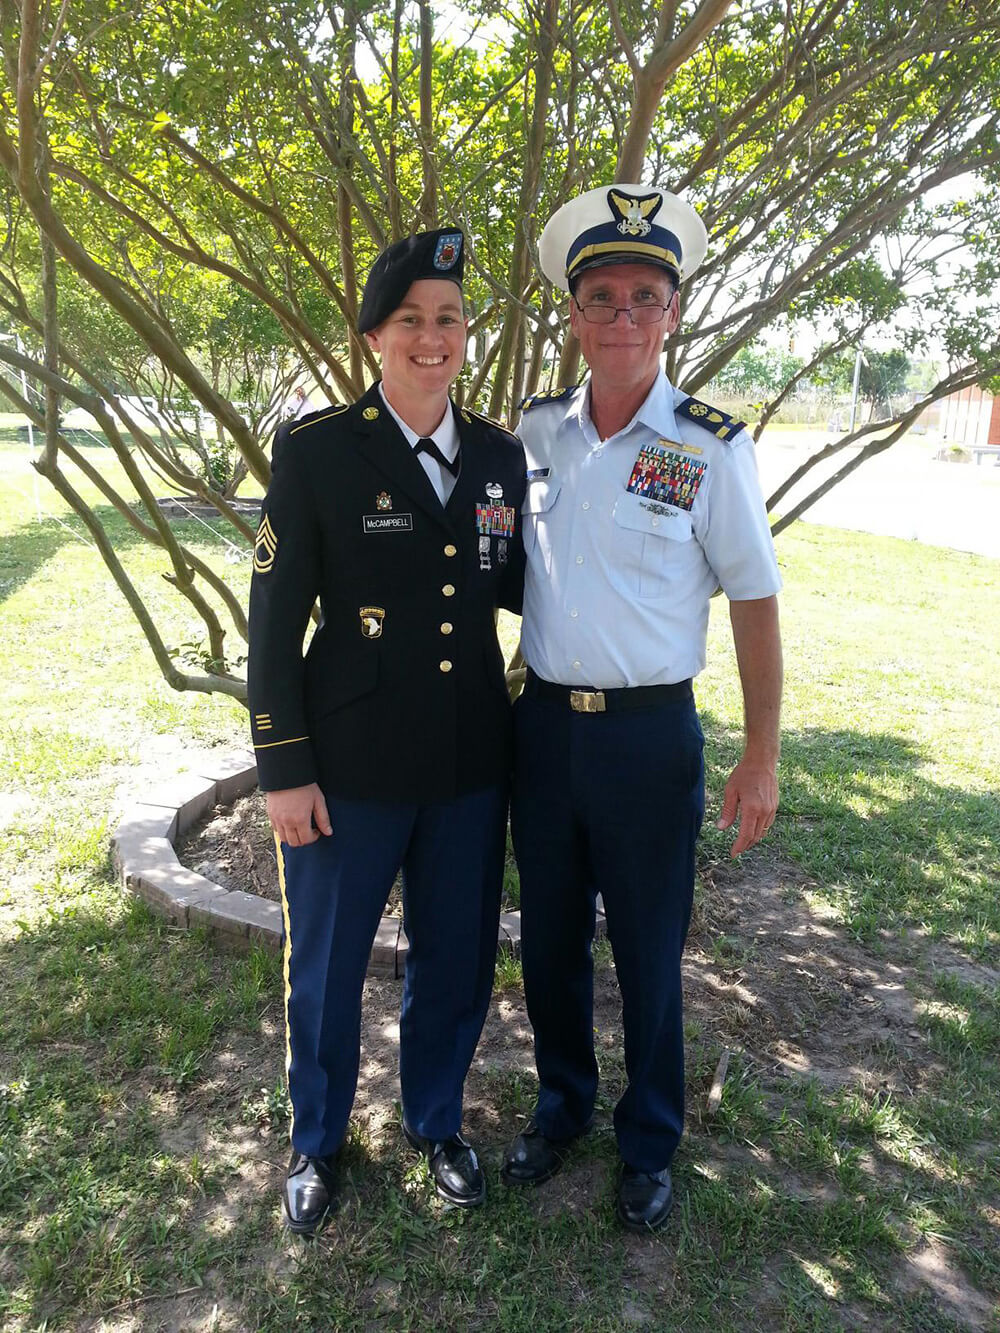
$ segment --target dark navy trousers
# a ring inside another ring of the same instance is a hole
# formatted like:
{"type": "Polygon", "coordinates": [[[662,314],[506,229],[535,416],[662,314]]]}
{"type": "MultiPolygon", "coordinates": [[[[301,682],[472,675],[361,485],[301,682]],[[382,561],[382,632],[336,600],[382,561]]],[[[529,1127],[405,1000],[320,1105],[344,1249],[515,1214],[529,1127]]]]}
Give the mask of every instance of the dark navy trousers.
{"type": "Polygon", "coordinates": [[[601,892],[623,1005],[624,1049],[628,1085],[615,1110],[614,1121],[621,1159],[638,1170],[655,1171],[669,1165],[683,1130],[684,1062],[680,963],[692,906],[695,846],[704,813],[703,738],[693,698],[676,698],[649,708],[599,714],[573,712],[567,703],[522,695],[515,704],[516,755],[511,828],[521,878],[522,954],[527,1011],[534,1031],[539,1090],[535,1121],[544,1135],[562,1139],[583,1130],[592,1115],[599,1078],[594,1052],[592,943],[595,929],[595,896],[601,892]]]}
{"type": "Polygon", "coordinates": [[[505,785],[431,805],[328,799],[333,834],[300,849],[281,844],[279,850],[285,930],[285,976],[288,1086],[293,1113],[292,1146],[300,1153],[324,1156],[336,1152],[345,1135],[359,1073],[362,990],[372,943],[397,870],[403,871],[404,926],[408,942],[401,1007],[399,1068],[403,1113],[408,1127],[430,1139],[444,1139],[461,1129],[463,1084],[488,1010],[494,972],[505,843],[507,792],[505,785]]]}

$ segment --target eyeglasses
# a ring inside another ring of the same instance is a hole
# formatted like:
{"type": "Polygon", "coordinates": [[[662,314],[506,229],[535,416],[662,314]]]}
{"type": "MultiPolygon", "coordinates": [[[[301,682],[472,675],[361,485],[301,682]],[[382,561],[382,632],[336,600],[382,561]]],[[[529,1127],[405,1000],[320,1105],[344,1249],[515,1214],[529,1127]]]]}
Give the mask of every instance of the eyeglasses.
{"type": "Polygon", "coordinates": [[[582,305],[576,300],[577,306],[586,322],[594,324],[609,325],[615,322],[619,314],[626,314],[633,325],[639,326],[656,324],[662,321],[668,307],[661,304],[644,304],[633,307],[618,308],[603,304],[594,304],[582,305]]]}

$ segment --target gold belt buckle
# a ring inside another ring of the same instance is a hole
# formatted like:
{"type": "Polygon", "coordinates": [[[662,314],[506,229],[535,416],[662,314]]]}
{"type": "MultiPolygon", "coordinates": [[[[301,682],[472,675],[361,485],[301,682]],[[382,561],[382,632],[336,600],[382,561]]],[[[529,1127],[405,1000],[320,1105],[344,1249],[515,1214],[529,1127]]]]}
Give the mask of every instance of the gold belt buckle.
{"type": "Polygon", "coordinates": [[[588,713],[602,713],[606,711],[605,695],[603,691],[592,691],[570,690],[570,704],[573,711],[588,713]]]}

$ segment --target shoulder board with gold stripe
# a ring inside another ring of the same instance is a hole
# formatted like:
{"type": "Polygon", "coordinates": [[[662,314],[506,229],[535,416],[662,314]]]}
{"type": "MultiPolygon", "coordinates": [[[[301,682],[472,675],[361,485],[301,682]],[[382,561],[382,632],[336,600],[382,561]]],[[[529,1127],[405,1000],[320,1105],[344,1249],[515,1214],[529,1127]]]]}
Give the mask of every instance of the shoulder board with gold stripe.
{"type": "Polygon", "coordinates": [[[579,383],[565,387],[543,391],[525,397],[518,405],[518,409],[524,412],[536,406],[562,401],[570,397],[580,388],[579,383]]]}
{"type": "Polygon", "coordinates": [[[745,428],[745,423],[736,419],[724,412],[693,397],[689,397],[682,403],[674,407],[675,413],[692,421],[708,430],[719,438],[725,440],[730,440],[740,431],[745,428]]]}
{"type": "Polygon", "coordinates": [[[462,408],[459,413],[467,423],[474,419],[489,425],[499,430],[514,439],[518,438],[507,427],[486,415],[467,408],[462,408]]]}
{"type": "Polygon", "coordinates": [[[319,411],[304,418],[291,428],[289,434],[294,434],[313,425],[326,421],[347,411],[350,405],[340,405],[319,411]]]}

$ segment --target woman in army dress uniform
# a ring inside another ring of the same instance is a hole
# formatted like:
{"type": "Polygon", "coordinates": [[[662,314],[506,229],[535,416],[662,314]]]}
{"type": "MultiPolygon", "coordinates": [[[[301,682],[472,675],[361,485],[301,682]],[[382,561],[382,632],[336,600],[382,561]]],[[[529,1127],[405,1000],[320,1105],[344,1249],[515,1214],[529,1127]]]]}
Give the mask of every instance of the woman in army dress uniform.
{"type": "Polygon", "coordinates": [[[278,428],[255,553],[250,608],[249,698],[259,778],[278,845],[284,919],[288,1083],[293,1113],[291,1159],[283,1193],[286,1221],[295,1232],[311,1233],[332,1205],[335,1158],[346,1131],[358,1077],[362,991],[369,953],[395,874],[402,868],[407,951],[400,1020],[400,1076],[404,1134],[426,1158],[439,1195],[462,1207],[482,1203],[486,1187],[475,1152],[461,1135],[463,1085],[488,1007],[494,969],[510,765],[510,709],[493,615],[497,605],[519,610],[523,575],[520,516],[525,484],[523,452],[509,432],[449,401],[448,390],[463,365],[466,331],[461,289],[464,237],[455,227],[403,238],[378,257],[366,285],[357,327],[381,358],[383,378],[353,405],[329,408],[278,428]],[[303,657],[303,639],[317,596],[322,619],[303,657]]]}

